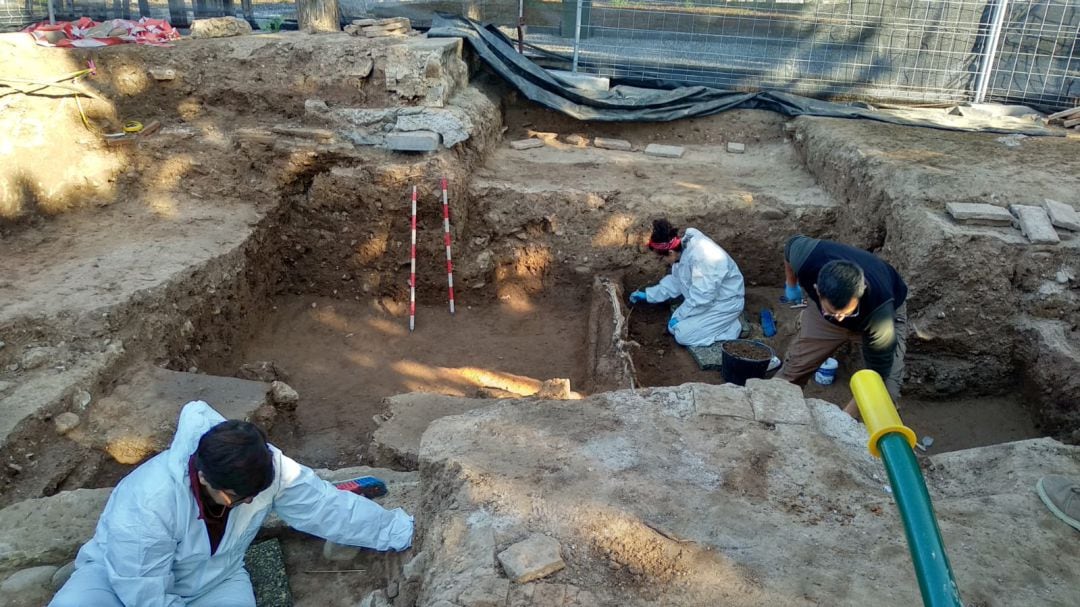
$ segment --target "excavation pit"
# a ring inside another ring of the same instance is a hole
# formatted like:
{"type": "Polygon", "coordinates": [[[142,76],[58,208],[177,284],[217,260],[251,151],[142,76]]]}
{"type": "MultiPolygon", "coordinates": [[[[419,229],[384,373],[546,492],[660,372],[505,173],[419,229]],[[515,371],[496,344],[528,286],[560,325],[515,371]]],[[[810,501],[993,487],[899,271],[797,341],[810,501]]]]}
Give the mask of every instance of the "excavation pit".
{"type": "MultiPolygon", "coordinates": [[[[42,132],[56,145],[24,149],[16,221],[0,224],[0,392],[4,405],[0,507],[77,488],[113,486],[127,471],[90,434],[103,423],[94,415],[128,391],[132,370],[151,364],[181,375],[199,389],[252,363],[270,361],[300,398],[265,420],[274,441],[303,463],[329,468],[375,463],[422,525],[416,548],[436,550],[421,602],[457,585],[452,548],[481,549],[470,562],[491,562],[476,591],[502,587],[493,555],[533,532],[549,532],[562,542],[567,568],[547,581],[510,590],[514,597],[581,596],[580,604],[632,604],[629,597],[688,597],[685,604],[799,603],[808,591],[819,605],[880,598],[861,581],[887,575],[871,565],[888,562],[888,588],[910,588],[902,546],[882,543],[871,560],[844,543],[853,532],[900,538],[878,463],[868,458],[860,428],[837,412],[859,352],[846,351],[836,385],[807,387],[805,401],[775,382],[732,393],[666,335],[667,307],[625,305],[626,293],[659,280],[665,269],[643,247],[651,220],[661,215],[710,235],[733,255],[748,281],[747,316],[771,308],[780,333],[765,341],[781,354],[794,333],[796,313],[779,306],[782,243],[796,232],[839,240],[876,252],[897,266],[912,287],[908,383],[901,414],[920,436],[933,436],[929,480],[949,538],[959,538],[958,572],[985,571],[983,555],[1007,553],[971,531],[971,500],[991,513],[973,525],[1023,519],[1022,558],[999,576],[965,575],[967,598],[1068,596],[1069,557],[1053,562],[1054,527],[1029,515],[1039,507],[1028,494],[1038,468],[1076,469],[1074,451],[1049,439],[946,454],[954,450],[1046,435],[1075,440],[1079,425],[1077,239],[1066,233],[1058,246],[1032,245],[1011,227],[969,227],[952,222],[943,207],[959,199],[1001,204],[1047,197],[1078,205],[1080,157],[1065,141],[1031,138],[1008,148],[995,137],[741,110],[662,126],[574,122],[520,100],[461,49],[416,65],[439,75],[437,84],[386,67],[421,50],[345,37],[288,35],[178,44],[175,49],[107,48],[96,55],[113,108],[91,107],[90,114],[161,118],[162,137],[124,149],[82,148],[88,182],[57,176],[54,191],[38,191],[41,173],[76,122],[42,132]],[[395,454],[374,449],[373,435],[395,423],[387,414],[443,399],[455,415],[422,421],[395,454]],[[419,121],[442,128],[441,142],[464,139],[430,156],[396,155],[369,142],[419,121]],[[417,329],[408,334],[409,193],[419,187],[417,329]],[[448,177],[458,314],[448,314],[440,182],[448,177]],[[810,534],[791,562],[759,539],[759,527],[776,530],[777,546],[795,528],[810,534]],[[830,569],[860,573],[820,589],[816,573],[797,574],[823,558],[830,569]],[[788,394],[795,415],[778,423],[761,403],[788,394]],[[642,152],[651,143],[684,145],[682,158],[654,158],[642,152]],[[171,85],[145,79],[151,66],[178,70],[171,85]],[[599,149],[595,137],[626,139],[631,151],[599,149]],[[63,434],[57,422],[64,413],[78,414],[82,425],[63,434]],[[544,145],[517,151],[508,142],[529,136],[544,145]],[[263,74],[309,74],[283,84],[263,74]],[[680,594],[684,574],[694,579],[693,596],[680,594]],[[729,588],[755,589],[749,598],[730,595],[729,588]],[[727,143],[743,143],[744,154],[728,154],[727,143]]],[[[371,591],[405,584],[400,563],[365,553],[328,565],[322,543],[278,528],[297,602],[354,605],[371,591]]],[[[48,54],[47,71],[71,72],[83,56],[48,54]]],[[[19,119],[54,115],[55,106],[16,106],[19,119]]],[[[910,604],[913,594],[896,591],[896,604],[910,604]]]]}

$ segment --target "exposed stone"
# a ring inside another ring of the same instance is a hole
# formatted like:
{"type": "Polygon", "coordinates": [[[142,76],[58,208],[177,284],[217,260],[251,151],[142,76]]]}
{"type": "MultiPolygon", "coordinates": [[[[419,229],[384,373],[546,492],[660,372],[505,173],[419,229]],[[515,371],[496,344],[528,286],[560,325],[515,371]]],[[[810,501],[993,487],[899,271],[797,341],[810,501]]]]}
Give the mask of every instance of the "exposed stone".
{"type": "Polygon", "coordinates": [[[234,139],[240,143],[266,145],[273,145],[278,141],[279,137],[268,130],[257,128],[244,128],[242,129],[237,129],[233,134],[234,139]]]}
{"type": "Polygon", "coordinates": [[[196,19],[191,25],[190,32],[191,38],[220,38],[251,34],[253,30],[247,20],[231,17],[219,17],[207,19],[196,19]]]}
{"type": "Polygon", "coordinates": [[[71,407],[77,411],[85,411],[93,399],[91,395],[87,390],[78,390],[71,396],[71,407]]]}
{"type": "Polygon", "coordinates": [[[1058,244],[1060,240],[1046,211],[1042,208],[1029,205],[1014,205],[1010,206],[1011,213],[1015,215],[1021,231],[1032,244],[1058,244]]]}
{"type": "Polygon", "coordinates": [[[728,142],[726,148],[729,153],[738,153],[740,154],[745,152],[745,144],[736,142],[728,142]]]}
{"type": "Polygon", "coordinates": [[[754,410],[751,404],[749,390],[744,387],[728,383],[716,385],[710,384],[692,384],[694,406],[699,415],[736,417],[750,420],[754,420],[754,410]]]}
{"type": "Polygon", "coordinates": [[[509,593],[510,583],[507,579],[491,574],[471,581],[458,598],[457,603],[463,607],[504,607],[509,593]]]}
{"type": "Polygon", "coordinates": [[[171,68],[150,68],[148,71],[152,78],[157,81],[173,81],[176,77],[176,71],[171,68]]]}
{"type": "Polygon", "coordinates": [[[287,381],[288,377],[287,373],[273,361],[258,361],[242,365],[236,374],[236,377],[251,381],[257,381],[270,383],[276,380],[287,381]]]}
{"type": "Polygon", "coordinates": [[[296,390],[287,384],[281,381],[273,381],[270,387],[270,398],[272,403],[277,407],[286,410],[294,410],[299,400],[299,395],[296,390]]]}
{"type": "Polygon", "coordinates": [[[387,594],[382,588],[369,593],[359,604],[357,607],[389,607],[390,605],[387,594]]]}
{"type": "Polygon", "coordinates": [[[759,216],[763,219],[770,220],[779,220],[785,218],[788,213],[783,209],[772,207],[764,206],[758,209],[759,216]]]}
{"type": "Polygon", "coordinates": [[[572,134],[565,137],[565,141],[569,144],[577,146],[584,146],[588,144],[588,138],[581,135],[576,134],[572,134]]]}
{"type": "Polygon", "coordinates": [[[594,140],[593,145],[598,148],[619,151],[633,151],[633,145],[628,141],[619,139],[596,137],[594,140]]]}
{"type": "Polygon", "coordinates": [[[0,381],[0,395],[5,393],[15,386],[14,382],[4,381],[0,381]]]}
{"type": "Polygon", "coordinates": [[[418,553],[408,562],[403,566],[402,575],[407,582],[415,582],[421,580],[424,572],[427,567],[429,559],[429,553],[423,551],[418,553]]]}
{"type": "Polygon", "coordinates": [[[975,225],[1011,226],[1014,218],[1007,209],[993,205],[982,203],[966,203],[954,202],[945,204],[947,213],[959,222],[975,225]]]}
{"type": "Polygon", "coordinates": [[[19,596],[34,593],[43,593],[49,589],[53,576],[59,569],[55,566],[38,566],[18,571],[10,576],[0,584],[0,597],[13,597],[17,596],[24,602],[31,597],[19,596]]]}
{"type": "Polygon", "coordinates": [[[99,516],[111,492],[111,489],[84,489],[62,492],[50,497],[29,500],[17,503],[0,510],[0,570],[8,570],[43,564],[66,562],[73,559],[78,548],[92,536],[99,516]]]}
{"type": "Polygon", "coordinates": [[[115,387],[109,395],[101,398],[81,416],[82,424],[68,436],[85,446],[106,451],[119,463],[136,464],[167,448],[172,441],[180,411],[187,402],[197,399],[206,401],[226,418],[252,421],[266,427],[272,423],[275,410],[268,401],[268,386],[264,383],[211,375],[179,372],[157,367],[143,367],[134,371],[115,387]]]}
{"type": "Polygon", "coordinates": [[[571,398],[571,387],[570,380],[565,378],[553,378],[542,382],[539,391],[534,395],[538,398],[548,400],[566,400],[571,398]]]}
{"type": "Polygon", "coordinates": [[[416,108],[421,111],[413,113],[399,112],[395,126],[395,131],[430,131],[439,134],[443,146],[450,148],[468,139],[473,126],[471,118],[458,107],[444,108],[416,108]]]}
{"type": "Polygon", "coordinates": [[[750,401],[753,408],[754,417],[757,421],[767,423],[810,424],[812,420],[800,387],[796,385],[780,379],[763,380],[759,379],[748,379],[745,386],[750,393],[750,401]]]}
{"type": "Polygon", "coordinates": [[[75,569],[75,561],[71,561],[56,571],[51,578],[49,586],[54,592],[59,590],[68,580],[74,571],[75,569]]]}
{"type": "Polygon", "coordinates": [[[561,555],[561,548],[558,541],[550,537],[540,534],[534,534],[527,539],[511,546],[498,555],[498,559],[509,578],[516,583],[524,583],[545,577],[564,568],[565,564],[561,555]]]}
{"type": "Polygon", "coordinates": [[[432,38],[410,37],[402,44],[397,44],[387,48],[386,61],[380,63],[384,73],[387,90],[405,99],[420,99],[422,105],[429,107],[444,107],[458,91],[465,88],[468,82],[468,67],[462,58],[462,38],[432,38]]]}
{"type": "Polygon", "coordinates": [[[510,144],[511,148],[515,150],[525,150],[543,147],[545,146],[544,142],[539,139],[531,138],[513,141],[510,144]]]}
{"type": "Polygon", "coordinates": [[[57,352],[56,348],[42,347],[28,348],[23,354],[20,360],[21,367],[25,370],[31,370],[42,366],[56,358],[57,352]]]}
{"type": "Polygon", "coordinates": [[[385,144],[387,148],[396,151],[425,152],[433,152],[439,150],[440,138],[438,133],[427,131],[415,131],[411,132],[393,132],[386,135],[385,144]]]}
{"type": "Polygon", "coordinates": [[[418,465],[418,455],[422,436],[431,422],[441,417],[460,414],[489,405],[495,401],[452,397],[435,394],[411,393],[395,396],[385,399],[387,415],[379,424],[373,435],[369,451],[370,458],[376,465],[416,469],[418,465]]]}
{"type": "Polygon", "coordinates": [[[325,101],[317,99],[309,99],[305,101],[305,113],[311,115],[322,116],[330,112],[329,107],[325,101]]]}
{"type": "Polygon", "coordinates": [[[70,412],[63,412],[54,419],[54,423],[57,433],[61,435],[65,435],[79,425],[81,421],[78,415],[70,412]]]}
{"type": "Polygon", "coordinates": [[[1073,206],[1050,199],[1045,199],[1043,205],[1053,225],[1053,226],[1071,231],[1080,231],[1080,216],[1073,206]]]}
{"type": "Polygon", "coordinates": [[[685,153],[685,148],[678,146],[665,145],[652,143],[648,145],[643,152],[647,155],[664,158],[682,158],[685,153]]]}

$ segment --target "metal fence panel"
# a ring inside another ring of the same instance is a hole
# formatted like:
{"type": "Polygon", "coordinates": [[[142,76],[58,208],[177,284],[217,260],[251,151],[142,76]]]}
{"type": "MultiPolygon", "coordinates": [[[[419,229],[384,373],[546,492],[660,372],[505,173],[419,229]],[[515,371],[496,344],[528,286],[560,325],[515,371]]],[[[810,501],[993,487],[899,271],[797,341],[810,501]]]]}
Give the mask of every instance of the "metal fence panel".
{"type": "MultiPolygon", "coordinates": [[[[524,15],[526,42],[535,48],[569,58],[577,51],[580,71],[659,85],[704,85],[742,91],[781,90],[819,98],[919,102],[958,102],[984,99],[1031,104],[1046,110],[1080,105],[1080,0],[631,0],[580,0],[581,17],[578,23],[578,0],[340,0],[343,17],[407,15],[419,26],[426,26],[435,12],[455,13],[502,26],[514,37],[520,10],[524,15]]],[[[59,18],[90,16],[97,19],[139,17],[138,0],[54,0],[59,18]]],[[[45,0],[0,0],[0,28],[11,29],[46,18],[45,0]]],[[[173,6],[185,6],[185,18],[172,20],[184,25],[196,15],[241,14],[241,0],[172,0],[173,6]]],[[[295,2],[254,0],[251,17],[257,22],[295,17],[295,2]]],[[[142,0],[151,17],[169,18],[168,0],[142,0]]]]}

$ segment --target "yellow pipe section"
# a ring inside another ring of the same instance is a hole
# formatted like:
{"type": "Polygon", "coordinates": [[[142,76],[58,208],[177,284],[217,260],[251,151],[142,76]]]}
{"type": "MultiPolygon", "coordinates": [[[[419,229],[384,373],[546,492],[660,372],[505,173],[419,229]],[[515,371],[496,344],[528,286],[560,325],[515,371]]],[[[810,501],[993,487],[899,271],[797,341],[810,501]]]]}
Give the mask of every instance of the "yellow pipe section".
{"type": "Polygon", "coordinates": [[[863,370],[856,373],[850,381],[850,386],[863,420],[870,435],[868,446],[869,452],[876,457],[882,457],[877,444],[881,438],[891,433],[901,433],[913,449],[916,444],[916,435],[912,430],[903,424],[880,375],[873,370],[863,370]]]}

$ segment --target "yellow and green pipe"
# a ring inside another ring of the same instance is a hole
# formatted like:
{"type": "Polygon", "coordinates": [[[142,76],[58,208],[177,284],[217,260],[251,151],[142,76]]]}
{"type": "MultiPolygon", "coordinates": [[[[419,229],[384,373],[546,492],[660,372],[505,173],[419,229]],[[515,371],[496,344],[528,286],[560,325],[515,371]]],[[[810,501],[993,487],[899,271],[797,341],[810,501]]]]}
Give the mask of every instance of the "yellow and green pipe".
{"type": "Polygon", "coordinates": [[[853,376],[850,383],[853,394],[870,436],[868,447],[871,454],[882,459],[905,530],[914,568],[924,605],[928,607],[963,607],[924,480],[913,450],[916,440],[915,433],[903,424],[879,374],[864,369],[853,376]]]}

